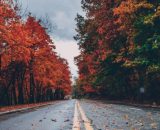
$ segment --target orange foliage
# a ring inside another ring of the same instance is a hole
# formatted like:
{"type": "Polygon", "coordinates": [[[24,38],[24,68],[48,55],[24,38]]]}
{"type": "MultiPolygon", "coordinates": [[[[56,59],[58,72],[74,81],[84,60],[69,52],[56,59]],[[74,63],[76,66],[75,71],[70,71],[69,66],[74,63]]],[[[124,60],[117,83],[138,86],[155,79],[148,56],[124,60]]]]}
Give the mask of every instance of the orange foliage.
{"type": "MultiPolygon", "coordinates": [[[[55,47],[53,41],[47,33],[46,28],[41,25],[41,21],[37,19],[29,14],[26,20],[24,22],[22,19],[17,13],[17,5],[8,0],[1,0],[0,3],[0,81],[0,89],[6,89],[7,91],[4,96],[8,93],[12,93],[19,97],[17,98],[27,99],[22,102],[26,102],[30,96],[29,92],[34,91],[34,99],[38,95],[46,94],[45,91],[52,89],[52,90],[61,89],[65,94],[69,94],[71,91],[71,83],[70,78],[71,80],[68,64],[65,60],[60,58],[54,51],[55,47]],[[15,91],[9,91],[13,86],[15,91]],[[27,91],[26,95],[21,93],[25,93],[25,89],[27,91]],[[46,90],[44,91],[37,90],[39,89],[46,90]],[[5,88],[1,88],[2,84],[5,88]]],[[[14,102],[16,102],[17,97],[15,97],[14,102]]],[[[3,95],[2,96],[4,99],[3,95]]]]}

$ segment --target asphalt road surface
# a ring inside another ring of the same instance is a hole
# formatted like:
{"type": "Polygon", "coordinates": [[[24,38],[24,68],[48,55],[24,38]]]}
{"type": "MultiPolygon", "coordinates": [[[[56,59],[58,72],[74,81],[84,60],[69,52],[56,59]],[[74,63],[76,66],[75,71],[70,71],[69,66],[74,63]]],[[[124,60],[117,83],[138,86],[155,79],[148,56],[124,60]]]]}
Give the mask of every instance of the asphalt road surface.
{"type": "Polygon", "coordinates": [[[52,105],[47,106],[35,109],[9,114],[0,116],[0,130],[160,130],[160,110],[139,108],[130,106],[110,104],[105,103],[100,101],[84,100],[67,100],[63,101],[56,102],[52,105]]]}

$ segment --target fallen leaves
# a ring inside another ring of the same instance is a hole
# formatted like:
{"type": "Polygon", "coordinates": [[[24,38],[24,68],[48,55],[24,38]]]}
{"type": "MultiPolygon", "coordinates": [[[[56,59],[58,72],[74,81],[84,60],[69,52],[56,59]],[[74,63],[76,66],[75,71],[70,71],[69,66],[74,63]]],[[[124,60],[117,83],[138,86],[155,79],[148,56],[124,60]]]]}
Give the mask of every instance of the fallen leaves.
{"type": "Polygon", "coordinates": [[[124,116],[125,121],[126,120],[130,119],[129,118],[129,117],[126,113],[124,116]]]}
{"type": "Polygon", "coordinates": [[[152,129],[157,129],[157,123],[153,122],[155,123],[151,123],[150,125],[152,129]]]}
{"type": "Polygon", "coordinates": [[[52,120],[50,121],[57,122],[57,120],[55,119],[50,119],[52,120]]]}
{"type": "Polygon", "coordinates": [[[69,122],[71,120],[67,119],[65,120],[63,121],[65,122],[69,122]]]}
{"type": "Polygon", "coordinates": [[[39,122],[42,122],[42,120],[39,120],[39,122]]]}
{"type": "Polygon", "coordinates": [[[13,106],[1,107],[0,108],[0,112],[4,112],[16,110],[22,109],[27,108],[25,109],[30,108],[39,107],[44,105],[48,105],[53,103],[53,101],[51,101],[49,102],[37,103],[31,104],[17,105],[13,106]]]}

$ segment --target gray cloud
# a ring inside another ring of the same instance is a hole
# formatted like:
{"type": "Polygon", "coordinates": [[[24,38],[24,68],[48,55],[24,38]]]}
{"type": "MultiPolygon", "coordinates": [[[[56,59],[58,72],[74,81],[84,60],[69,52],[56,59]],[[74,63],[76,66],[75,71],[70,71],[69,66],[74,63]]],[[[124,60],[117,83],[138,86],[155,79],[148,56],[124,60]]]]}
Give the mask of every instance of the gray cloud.
{"type": "Polygon", "coordinates": [[[80,5],[81,0],[25,0],[22,2],[23,8],[26,8],[26,6],[28,10],[39,16],[45,16],[47,13],[54,25],[55,23],[56,25],[56,27],[53,33],[53,36],[56,37],[63,39],[71,40],[75,34],[75,24],[76,24],[74,20],[76,16],[77,13],[83,14],[81,7],[81,3],[80,5]]]}

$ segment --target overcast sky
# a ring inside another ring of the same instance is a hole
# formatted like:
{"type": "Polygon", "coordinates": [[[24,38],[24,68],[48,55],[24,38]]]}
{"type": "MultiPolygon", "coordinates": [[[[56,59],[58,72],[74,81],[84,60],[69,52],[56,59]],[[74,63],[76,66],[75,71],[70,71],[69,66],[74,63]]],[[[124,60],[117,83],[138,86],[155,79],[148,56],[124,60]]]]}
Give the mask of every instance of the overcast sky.
{"type": "Polygon", "coordinates": [[[53,32],[52,36],[54,40],[56,47],[56,52],[62,57],[68,60],[71,71],[73,75],[73,76],[77,76],[77,71],[78,71],[77,67],[74,63],[74,57],[78,55],[79,53],[78,45],[76,43],[73,39],[73,37],[75,34],[76,23],[74,20],[76,16],[77,13],[82,14],[83,14],[81,7],[81,0],[20,0],[24,9],[28,8],[27,9],[27,11],[28,11],[39,17],[43,17],[47,14],[52,22],[56,27],[53,32]]]}

